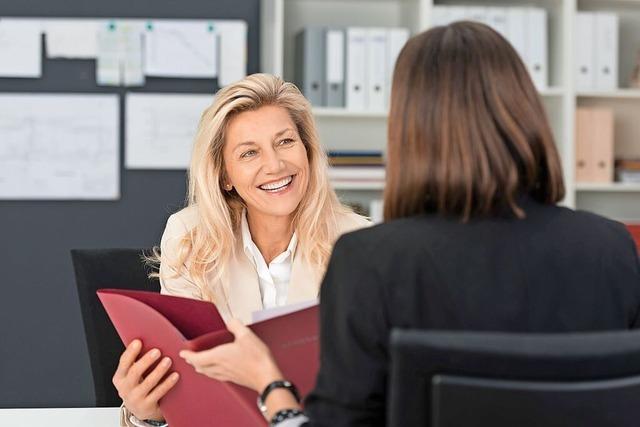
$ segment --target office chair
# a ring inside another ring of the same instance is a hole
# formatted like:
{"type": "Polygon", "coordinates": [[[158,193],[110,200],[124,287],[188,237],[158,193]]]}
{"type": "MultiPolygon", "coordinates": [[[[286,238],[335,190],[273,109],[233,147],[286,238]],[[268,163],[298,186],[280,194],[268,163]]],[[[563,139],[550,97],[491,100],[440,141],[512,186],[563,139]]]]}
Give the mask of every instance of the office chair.
{"type": "Polygon", "coordinates": [[[97,249],[93,250],[71,250],[71,256],[75,272],[76,282],[94,383],[96,406],[119,406],[121,401],[112,383],[112,378],[124,347],[105,311],[97,297],[96,291],[101,288],[115,288],[159,291],[159,281],[148,278],[148,270],[142,260],[143,253],[150,253],[150,250],[134,249],[97,249]]]}
{"type": "Polygon", "coordinates": [[[640,418],[640,331],[558,334],[522,334],[394,330],[391,339],[391,366],[388,397],[387,425],[391,427],[447,427],[451,426],[532,427],[638,426],[640,418]]]}

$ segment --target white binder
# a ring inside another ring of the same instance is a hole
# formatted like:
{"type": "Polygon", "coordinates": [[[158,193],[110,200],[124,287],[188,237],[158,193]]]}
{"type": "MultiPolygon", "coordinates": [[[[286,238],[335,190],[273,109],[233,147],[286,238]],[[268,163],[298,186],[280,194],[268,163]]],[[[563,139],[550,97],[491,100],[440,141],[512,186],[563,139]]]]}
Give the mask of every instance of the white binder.
{"type": "Polygon", "coordinates": [[[367,50],[366,54],[367,60],[367,81],[365,97],[368,103],[368,110],[378,112],[384,112],[386,109],[385,95],[387,80],[387,30],[383,28],[369,28],[367,31],[367,50]]]}
{"type": "Polygon", "coordinates": [[[615,13],[600,12],[595,14],[595,32],[596,36],[595,51],[595,86],[597,90],[615,90],[618,86],[618,42],[619,38],[618,31],[618,17],[615,13]]]}
{"type": "Polygon", "coordinates": [[[387,46],[386,61],[387,77],[385,88],[385,106],[388,108],[391,89],[391,85],[396,62],[399,54],[409,38],[409,30],[406,28],[392,28],[388,30],[387,39],[387,46]]]}
{"type": "Polygon", "coordinates": [[[527,49],[526,37],[527,27],[527,22],[528,24],[526,9],[522,7],[509,7],[507,10],[507,38],[516,51],[519,55],[525,65],[527,65],[529,61],[529,57],[527,49]]]}
{"type": "Polygon", "coordinates": [[[344,30],[340,29],[327,29],[325,34],[326,58],[325,88],[324,93],[327,101],[323,104],[329,107],[345,107],[345,90],[344,86],[345,62],[345,37],[344,30]]]}
{"type": "Polygon", "coordinates": [[[528,25],[527,36],[527,45],[526,49],[529,61],[528,67],[533,81],[538,90],[545,89],[548,85],[548,44],[547,21],[547,12],[543,8],[527,8],[528,25]]]}
{"type": "Polygon", "coordinates": [[[432,27],[448,25],[450,23],[449,18],[449,11],[450,7],[442,5],[434,5],[432,8],[431,25],[432,27]]]}
{"type": "Polygon", "coordinates": [[[504,37],[508,39],[508,34],[509,32],[507,22],[508,17],[507,14],[507,8],[501,7],[487,7],[487,22],[489,26],[504,37]]]}
{"type": "Polygon", "coordinates": [[[448,24],[459,21],[465,20],[466,18],[466,9],[468,9],[464,6],[448,6],[448,17],[449,21],[446,23],[448,24]]]}
{"type": "Polygon", "coordinates": [[[367,78],[366,71],[367,66],[366,49],[367,30],[363,28],[349,27],[347,30],[347,68],[346,79],[347,83],[346,94],[346,106],[348,110],[358,110],[362,111],[367,109],[366,91],[367,78]]]}
{"type": "Polygon", "coordinates": [[[595,86],[595,14],[590,12],[578,12],[576,18],[576,22],[574,42],[575,61],[574,68],[574,78],[576,90],[583,91],[593,90],[595,86]]]}
{"type": "Polygon", "coordinates": [[[465,19],[468,20],[484,24],[489,25],[488,12],[488,8],[480,6],[467,6],[465,12],[465,19]]]}

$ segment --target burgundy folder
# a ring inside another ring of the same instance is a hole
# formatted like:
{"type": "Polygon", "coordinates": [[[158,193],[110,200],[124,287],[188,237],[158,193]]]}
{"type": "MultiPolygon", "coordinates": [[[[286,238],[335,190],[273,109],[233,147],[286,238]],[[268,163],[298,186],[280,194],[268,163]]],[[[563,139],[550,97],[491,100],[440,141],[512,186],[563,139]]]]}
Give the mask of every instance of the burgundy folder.
{"type": "MultiPolygon", "coordinates": [[[[152,292],[111,289],[103,289],[96,292],[124,344],[128,345],[133,340],[137,338],[143,342],[143,353],[155,347],[173,360],[171,370],[180,373],[180,380],[160,401],[160,407],[170,427],[251,427],[268,425],[256,406],[257,394],[249,389],[230,383],[220,382],[199,374],[178,355],[183,348],[198,351],[232,341],[233,337],[227,330],[214,304],[197,300],[163,295],[152,292]]],[[[318,325],[318,306],[309,308],[254,324],[249,327],[267,344],[285,377],[296,385],[304,397],[312,389],[319,366],[318,325]]]]}

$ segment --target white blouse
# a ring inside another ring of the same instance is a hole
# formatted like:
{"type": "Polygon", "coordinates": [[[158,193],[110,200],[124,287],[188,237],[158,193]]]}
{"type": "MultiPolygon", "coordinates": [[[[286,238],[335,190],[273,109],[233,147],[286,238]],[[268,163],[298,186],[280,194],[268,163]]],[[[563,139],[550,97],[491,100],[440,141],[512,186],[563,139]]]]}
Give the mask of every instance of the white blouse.
{"type": "Polygon", "coordinates": [[[286,305],[294,252],[297,245],[297,235],[294,233],[286,250],[277,256],[267,265],[265,260],[258,248],[252,239],[250,232],[246,215],[244,210],[241,223],[241,229],[244,251],[247,256],[253,263],[257,271],[263,306],[266,309],[286,305]]]}

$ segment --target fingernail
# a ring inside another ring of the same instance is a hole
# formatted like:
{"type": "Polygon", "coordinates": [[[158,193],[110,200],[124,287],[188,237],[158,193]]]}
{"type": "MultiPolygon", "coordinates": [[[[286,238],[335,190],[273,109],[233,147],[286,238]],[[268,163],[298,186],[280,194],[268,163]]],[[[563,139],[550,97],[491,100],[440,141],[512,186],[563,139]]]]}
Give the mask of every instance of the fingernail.
{"type": "Polygon", "coordinates": [[[171,374],[171,380],[175,381],[179,379],[179,374],[177,372],[173,372],[175,373],[171,374]]]}
{"type": "Polygon", "coordinates": [[[179,355],[181,358],[186,358],[186,352],[182,351],[181,352],[180,350],[179,355]]]}
{"type": "Polygon", "coordinates": [[[172,362],[170,358],[169,357],[165,357],[162,361],[162,365],[166,367],[167,366],[169,366],[172,362]]]}
{"type": "Polygon", "coordinates": [[[151,352],[151,356],[154,358],[156,358],[160,356],[160,351],[157,349],[153,349],[151,352]]]}
{"type": "Polygon", "coordinates": [[[140,347],[141,343],[141,341],[136,339],[137,340],[132,341],[132,343],[131,343],[134,348],[136,348],[140,347]]]}

